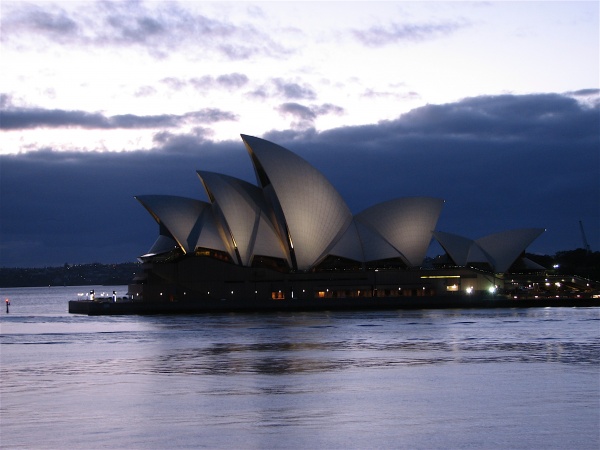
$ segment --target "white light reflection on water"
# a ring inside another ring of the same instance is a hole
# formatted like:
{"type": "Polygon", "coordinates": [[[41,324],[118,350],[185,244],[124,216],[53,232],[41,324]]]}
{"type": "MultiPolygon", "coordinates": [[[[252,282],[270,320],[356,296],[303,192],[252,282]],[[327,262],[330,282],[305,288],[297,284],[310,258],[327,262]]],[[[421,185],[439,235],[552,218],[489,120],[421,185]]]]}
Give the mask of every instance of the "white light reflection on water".
{"type": "Polygon", "coordinates": [[[77,288],[13,289],[10,314],[0,313],[1,340],[1,444],[3,448],[474,448],[599,448],[600,411],[600,309],[577,308],[258,314],[212,314],[191,316],[117,317],[94,317],[67,315],[65,302],[76,295],[77,288]]]}

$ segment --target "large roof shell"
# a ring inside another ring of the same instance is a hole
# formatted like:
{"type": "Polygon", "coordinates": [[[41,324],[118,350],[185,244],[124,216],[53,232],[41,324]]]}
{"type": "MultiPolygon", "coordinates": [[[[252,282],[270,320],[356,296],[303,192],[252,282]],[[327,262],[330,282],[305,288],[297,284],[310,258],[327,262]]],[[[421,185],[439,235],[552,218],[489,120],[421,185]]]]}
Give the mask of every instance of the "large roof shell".
{"type": "MultiPolygon", "coordinates": [[[[381,203],[368,208],[355,216],[355,220],[380,236],[401,255],[409,266],[421,266],[432,238],[432,233],[435,228],[444,203],[442,199],[427,197],[409,197],[396,199],[381,203]]],[[[372,242],[366,243],[365,239],[373,240],[361,233],[361,237],[365,249],[371,246],[372,242]]],[[[382,253],[377,259],[391,257],[382,253]]]]}
{"type": "Polygon", "coordinates": [[[182,250],[186,253],[193,252],[196,247],[204,247],[222,251],[231,251],[224,244],[222,236],[218,229],[212,209],[211,204],[198,200],[179,196],[161,195],[144,195],[135,197],[150,213],[160,225],[165,227],[182,250]]]}
{"type": "Polygon", "coordinates": [[[241,179],[217,173],[204,171],[197,171],[214,206],[221,211],[224,221],[223,228],[230,233],[231,244],[237,249],[240,259],[240,264],[247,266],[251,265],[252,259],[255,254],[285,259],[287,258],[282,241],[267,214],[267,209],[262,190],[258,187],[241,179]]]}
{"type": "Polygon", "coordinates": [[[281,228],[288,231],[288,244],[295,257],[297,268],[301,270],[307,270],[325,256],[325,251],[340,238],[352,221],[352,215],[344,200],[337,191],[320,172],[303,159],[285,148],[265,140],[249,136],[241,135],[253,161],[258,180],[263,188],[271,185],[285,221],[281,228]]]}

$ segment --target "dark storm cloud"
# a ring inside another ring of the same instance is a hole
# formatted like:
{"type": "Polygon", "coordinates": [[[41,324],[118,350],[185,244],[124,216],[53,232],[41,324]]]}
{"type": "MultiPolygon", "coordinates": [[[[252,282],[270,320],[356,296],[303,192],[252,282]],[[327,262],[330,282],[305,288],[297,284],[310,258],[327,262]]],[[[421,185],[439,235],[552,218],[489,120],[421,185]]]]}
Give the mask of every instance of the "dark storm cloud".
{"type": "MultiPolygon", "coordinates": [[[[390,121],[318,132],[313,128],[269,133],[264,137],[288,148],[322,171],[344,197],[354,213],[383,200],[406,196],[433,196],[447,200],[436,229],[475,238],[495,232],[522,227],[544,227],[548,230],[529,247],[530,252],[550,253],[582,246],[578,220],[583,221],[592,250],[600,249],[600,194],[599,190],[600,138],[599,108],[586,106],[567,95],[480,96],[445,105],[427,105],[390,121]]],[[[58,264],[95,261],[112,262],[130,260],[150,249],[159,228],[147,212],[133,200],[133,195],[148,194],[182,195],[207,200],[194,170],[210,170],[254,181],[252,165],[242,141],[211,143],[207,129],[198,128],[189,134],[158,133],[155,137],[155,150],[145,152],[99,153],[55,152],[48,150],[0,157],[2,203],[1,262],[2,266],[58,264]]],[[[311,116],[311,112],[288,105],[288,110],[311,116]]],[[[239,130],[251,134],[253,130],[239,130]]]]}
{"type": "MultiPolygon", "coordinates": [[[[195,169],[214,168],[224,173],[231,169],[242,177],[245,170],[236,170],[236,161],[226,160],[232,144],[221,144],[217,147],[196,139],[194,144],[180,140],[177,144],[177,157],[166,150],[174,141],[166,139],[162,151],[106,153],[55,152],[47,149],[20,155],[0,156],[2,207],[0,242],[0,266],[41,266],[90,261],[106,262],[135,260],[135,257],[149,249],[156,236],[157,224],[134,199],[134,195],[150,193],[179,195],[206,199],[195,169]],[[189,151],[183,151],[184,144],[189,151]]],[[[245,149],[236,142],[234,154],[244,156],[245,149]]],[[[246,176],[252,173],[246,167],[246,176]]]]}
{"type": "Polygon", "coordinates": [[[518,139],[530,139],[534,136],[540,135],[546,139],[554,138],[563,139],[580,139],[588,130],[593,129],[598,117],[589,110],[585,110],[573,99],[556,94],[518,96],[508,95],[488,97],[484,96],[466,99],[458,103],[443,105],[429,105],[415,109],[401,117],[396,123],[400,132],[443,135],[488,137],[501,140],[518,139]]]}
{"type": "Polygon", "coordinates": [[[465,27],[466,23],[456,22],[447,22],[443,23],[414,24],[392,23],[386,27],[382,26],[373,26],[367,29],[361,30],[356,29],[351,32],[354,38],[364,45],[370,47],[379,47],[399,43],[397,42],[411,41],[411,42],[428,40],[453,33],[465,27]]]}
{"type": "Polygon", "coordinates": [[[4,108],[0,112],[0,130],[17,130],[22,129],[76,127],[91,129],[119,129],[152,128],[164,128],[175,127],[188,122],[201,123],[211,123],[222,121],[236,120],[237,116],[232,113],[213,108],[208,108],[180,115],[165,115],[141,116],[129,114],[123,115],[106,116],[100,113],[90,113],[82,111],[50,110],[38,108],[21,108],[9,106],[4,108]]]}
{"type": "Polygon", "coordinates": [[[600,89],[581,89],[583,90],[579,90],[571,92],[566,93],[566,95],[579,96],[593,96],[591,95],[598,96],[600,93],[600,89]]]}
{"type": "Polygon", "coordinates": [[[290,50],[285,48],[260,30],[249,24],[237,24],[195,13],[174,2],[165,2],[148,7],[143,2],[106,2],[82,3],[72,10],[51,4],[36,5],[16,3],[2,7],[6,10],[2,18],[2,38],[4,42],[18,42],[20,46],[25,44],[23,38],[33,37],[38,45],[41,38],[64,45],[94,47],[142,47],[150,54],[159,58],[167,57],[172,51],[185,47],[194,48],[190,55],[197,57],[208,51],[215,52],[231,60],[244,60],[256,55],[279,57],[290,54],[290,50]]]}

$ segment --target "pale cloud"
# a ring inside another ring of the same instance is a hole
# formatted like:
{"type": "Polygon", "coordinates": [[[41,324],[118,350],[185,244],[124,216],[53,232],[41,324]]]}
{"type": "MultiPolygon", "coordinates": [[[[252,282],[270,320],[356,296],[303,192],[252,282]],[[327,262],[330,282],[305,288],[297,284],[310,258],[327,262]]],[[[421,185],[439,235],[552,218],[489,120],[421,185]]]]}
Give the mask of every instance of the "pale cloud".
{"type": "Polygon", "coordinates": [[[189,78],[189,82],[194,88],[202,90],[220,88],[230,90],[235,90],[241,88],[246,85],[249,81],[248,77],[241,73],[231,73],[229,74],[223,74],[216,77],[208,75],[200,77],[189,78]]]}
{"type": "Polygon", "coordinates": [[[2,16],[2,41],[6,44],[19,42],[18,46],[25,45],[23,38],[35,39],[37,45],[41,39],[67,46],[102,48],[107,46],[141,48],[154,57],[165,58],[171,53],[181,48],[194,49],[189,55],[198,57],[204,52],[216,53],[230,60],[244,60],[257,55],[280,58],[291,54],[292,50],[286,47],[248,22],[236,23],[226,20],[216,19],[174,2],[109,2],[77,3],[61,6],[47,3],[35,4],[3,4],[5,11],[2,16]]]}
{"type": "Polygon", "coordinates": [[[375,25],[365,29],[355,29],[350,33],[361,43],[369,47],[377,47],[395,44],[403,42],[418,42],[437,38],[451,34],[469,25],[462,22],[420,23],[421,24],[403,23],[398,23],[394,22],[387,26],[375,25]]]}
{"type": "Polygon", "coordinates": [[[154,87],[150,86],[141,86],[135,91],[134,96],[137,97],[146,97],[151,96],[157,94],[157,91],[154,87]]]}
{"type": "Polygon", "coordinates": [[[23,110],[6,110],[7,123],[0,153],[26,151],[45,140],[55,148],[136,150],[140,141],[148,149],[157,128],[165,127],[174,133],[185,133],[201,123],[211,128],[214,141],[230,140],[240,132],[259,134],[275,131],[342,128],[395,120],[398,116],[421,106],[451,104],[461,99],[502,93],[569,92],[582,104],[597,105],[599,96],[592,94],[598,83],[597,5],[590,3],[547,3],[543,17],[522,2],[492,3],[483,8],[467,3],[446,4],[390,2],[277,2],[255,3],[150,1],[112,2],[50,2],[35,0],[28,2],[3,2],[0,14],[2,28],[3,92],[12,96],[23,110]],[[17,122],[29,127],[27,133],[16,132],[17,122]],[[531,30],[525,37],[514,32],[523,27],[531,30]],[[185,116],[201,110],[204,116],[185,116]],[[70,132],[59,133],[62,123],[70,132]]]}
{"type": "Polygon", "coordinates": [[[299,100],[303,99],[308,100],[312,100],[316,98],[317,94],[315,89],[307,83],[300,83],[294,80],[290,80],[281,78],[274,78],[256,88],[248,94],[250,97],[261,98],[283,98],[289,100],[299,100]]]}

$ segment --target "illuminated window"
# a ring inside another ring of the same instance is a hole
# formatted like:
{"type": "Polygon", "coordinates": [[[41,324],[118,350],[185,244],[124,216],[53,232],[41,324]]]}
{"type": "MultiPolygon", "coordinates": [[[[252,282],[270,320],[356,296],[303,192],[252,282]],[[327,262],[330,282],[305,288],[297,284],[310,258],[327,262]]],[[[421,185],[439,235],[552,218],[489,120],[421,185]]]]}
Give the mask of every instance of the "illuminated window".
{"type": "Polygon", "coordinates": [[[281,300],[285,299],[285,297],[284,293],[280,290],[278,291],[272,291],[272,295],[271,296],[273,300],[281,300]]]}

